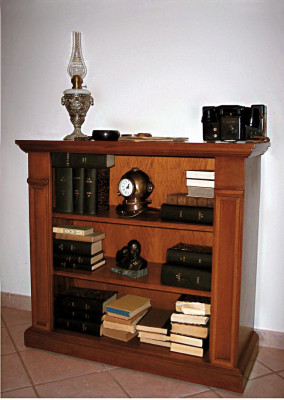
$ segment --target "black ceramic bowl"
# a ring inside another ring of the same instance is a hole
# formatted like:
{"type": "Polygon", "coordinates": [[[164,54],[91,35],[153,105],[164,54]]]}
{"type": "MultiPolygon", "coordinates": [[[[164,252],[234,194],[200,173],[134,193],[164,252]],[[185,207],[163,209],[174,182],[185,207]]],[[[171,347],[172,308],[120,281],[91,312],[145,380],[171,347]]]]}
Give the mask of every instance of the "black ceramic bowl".
{"type": "Polygon", "coordinates": [[[120,132],[115,130],[93,130],[92,133],[92,140],[103,141],[117,141],[120,135],[120,132]]]}

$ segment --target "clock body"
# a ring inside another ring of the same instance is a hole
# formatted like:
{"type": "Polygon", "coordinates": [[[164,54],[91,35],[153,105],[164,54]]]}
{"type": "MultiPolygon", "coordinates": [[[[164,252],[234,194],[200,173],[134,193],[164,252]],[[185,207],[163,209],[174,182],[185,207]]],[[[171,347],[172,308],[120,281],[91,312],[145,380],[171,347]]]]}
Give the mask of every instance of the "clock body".
{"type": "Polygon", "coordinates": [[[117,206],[116,210],[119,215],[127,217],[134,217],[140,214],[147,209],[148,204],[151,202],[148,198],[152,192],[154,188],[154,186],[147,174],[138,168],[134,167],[122,176],[119,182],[118,187],[118,194],[124,197],[123,203],[117,206]]]}

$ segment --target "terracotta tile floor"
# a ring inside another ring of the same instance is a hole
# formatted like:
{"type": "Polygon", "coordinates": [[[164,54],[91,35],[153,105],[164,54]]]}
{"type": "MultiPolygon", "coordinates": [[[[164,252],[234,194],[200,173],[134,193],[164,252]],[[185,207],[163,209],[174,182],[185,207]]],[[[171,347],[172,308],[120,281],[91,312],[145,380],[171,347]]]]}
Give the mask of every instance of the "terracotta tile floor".
{"type": "Polygon", "coordinates": [[[2,347],[1,382],[1,397],[8,398],[31,398],[35,397],[50,398],[104,398],[126,397],[135,398],[163,398],[202,397],[207,398],[220,397],[227,398],[231,397],[284,398],[284,350],[279,350],[268,348],[261,348],[244,393],[242,395],[227,391],[147,374],[82,360],[71,357],[25,347],[23,340],[23,332],[31,323],[31,313],[11,308],[2,308],[1,343],[2,347]]]}

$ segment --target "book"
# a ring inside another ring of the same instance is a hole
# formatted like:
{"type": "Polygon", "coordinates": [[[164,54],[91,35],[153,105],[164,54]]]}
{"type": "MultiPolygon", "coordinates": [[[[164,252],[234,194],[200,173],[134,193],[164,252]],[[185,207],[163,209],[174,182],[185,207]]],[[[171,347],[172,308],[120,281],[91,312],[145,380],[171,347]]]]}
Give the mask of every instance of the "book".
{"type": "Polygon", "coordinates": [[[137,323],[128,325],[119,323],[112,322],[105,320],[103,322],[103,327],[105,328],[119,330],[125,331],[133,333],[137,332],[136,331],[136,324],[137,323]]]}
{"type": "Polygon", "coordinates": [[[97,180],[97,210],[98,212],[102,211],[110,209],[109,208],[109,196],[110,174],[110,168],[101,168],[103,169],[98,169],[97,180]]]}
{"type": "Polygon", "coordinates": [[[107,154],[98,154],[64,153],[51,153],[52,165],[54,167],[87,168],[100,168],[113,167],[115,164],[115,156],[107,154]]]}
{"type": "Polygon", "coordinates": [[[163,341],[149,338],[143,337],[144,338],[140,338],[140,342],[143,343],[151,344],[161,346],[170,348],[171,344],[170,341],[163,341]]]}
{"type": "Polygon", "coordinates": [[[79,214],[83,214],[84,212],[84,168],[74,168],[73,171],[73,213],[79,214]]]}
{"type": "Polygon", "coordinates": [[[215,180],[215,171],[211,171],[195,170],[187,170],[186,173],[186,178],[195,179],[215,180]]]}
{"type": "Polygon", "coordinates": [[[102,335],[110,338],[120,340],[126,342],[127,342],[136,336],[137,336],[138,332],[136,331],[133,333],[125,331],[106,328],[103,325],[102,330],[102,335]]]}
{"type": "Polygon", "coordinates": [[[162,265],[161,276],[161,284],[171,286],[180,287],[199,290],[210,291],[211,289],[211,271],[206,269],[197,268],[195,267],[183,266],[175,264],[163,263],[162,265]]]}
{"type": "Polygon", "coordinates": [[[107,313],[103,315],[103,320],[106,321],[122,324],[126,325],[137,324],[141,319],[147,312],[150,309],[147,309],[140,312],[133,317],[129,319],[120,318],[119,315],[114,316],[107,314],[107,313]]]}
{"type": "Polygon", "coordinates": [[[175,306],[177,312],[182,312],[186,314],[206,315],[210,315],[211,313],[211,301],[210,297],[206,297],[194,295],[190,295],[184,294],[179,297],[180,298],[176,301],[175,306]]]}
{"type": "Polygon", "coordinates": [[[89,169],[89,168],[85,170],[84,191],[84,209],[86,214],[92,215],[97,214],[97,169],[89,169]]]}
{"type": "Polygon", "coordinates": [[[56,168],[55,171],[55,211],[63,213],[73,213],[73,187],[72,168],[56,168]]]}
{"type": "Polygon", "coordinates": [[[182,344],[178,343],[172,342],[170,347],[170,351],[181,353],[194,356],[203,357],[204,353],[204,349],[203,348],[187,345],[182,344]]]}
{"type": "Polygon", "coordinates": [[[96,336],[101,336],[102,334],[102,324],[99,322],[82,321],[78,320],[65,318],[61,317],[55,317],[55,327],[58,328],[79,332],[96,336]]]}
{"type": "Polygon", "coordinates": [[[199,315],[195,315],[180,313],[173,313],[171,316],[171,322],[175,322],[191,324],[200,325],[205,325],[208,323],[209,319],[209,317],[207,316],[199,315]]]}
{"type": "Polygon", "coordinates": [[[128,294],[116,300],[110,304],[106,308],[106,312],[112,315],[119,315],[126,318],[131,318],[138,313],[143,310],[150,307],[151,303],[150,304],[150,299],[145,297],[128,294]]]}
{"type": "Polygon", "coordinates": [[[94,242],[84,242],[69,240],[65,240],[53,238],[53,251],[56,253],[67,253],[84,255],[88,255],[90,256],[102,251],[102,240],[101,240],[94,242]]]}
{"type": "Polygon", "coordinates": [[[169,263],[187,266],[188,265],[209,268],[212,266],[212,247],[208,246],[202,246],[189,244],[181,242],[167,249],[166,256],[166,262],[169,263]]]}
{"type": "Polygon", "coordinates": [[[77,254],[63,253],[53,253],[53,260],[55,261],[59,260],[67,263],[66,265],[67,267],[69,263],[71,267],[72,265],[73,264],[92,265],[104,258],[103,257],[103,253],[104,252],[100,251],[99,252],[95,254],[90,256],[77,254]]]}
{"type": "Polygon", "coordinates": [[[170,334],[164,334],[160,333],[152,332],[141,331],[137,329],[138,333],[138,336],[141,340],[141,338],[145,338],[157,340],[164,341],[170,341],[170,334]]]}
{"type": "Polygon", "coordinates": [[[192,223],[204,224],[213,225],[213,209],[204,207],[196,207],[177,205],[163,203],[161,207],[160,215],[161,219],[173,221],[192,223]]]}
{"type": "Polygon", "coordinates": [[[147,313],[140,321],[137,325],[137,330],[142,331],[152,332],[164,334],[167,334],[169,330],[170,326],[170,317],[172,313],[172,311],[168,310],[155,308],[151,308],[147,313]]]}
{"type": "Polygon", "coordinates": [[[189,196],[188,193],[170,193],[172,194],[167,194],[166,199],[166,203],[169,204],[173,204],[186,205],[196,207],[206,207],[213,208],[214,206],[214,198],[210,197],[199,197],[189,196]]]}
{"type": "Polygon", "coordinates": [[[197,347],[203,347],[204,345],[204,340],[208,340],[207,339],[203,339],[201,338],[184,335],[177,334],[173,333],[170,333],[170,341],[173,342],[190,345],[197,347]]]}
{"type": "Polygon", "coordinates": [[[62,292],[55,295],[55,301],[58,306],[62,308],[64,307],[79,310],[84,310],[90,312],[95,312],[104,313],[107,305],[115,300],[117,296],[117,291],[101,290],[98,289],[82,288],[74,286],[62,292]]]}
{"type": "Polygon", "coordinates": [[[188,196],[193,197],[201,197],[214,198],[214,188],[208,187],[190,186],[188,186],[188,196]]]}
{"type": "Polygon", "coordinates": [[[56,233],[63,233],[68,234],[85,236],[90,234],[94,232],[94,230],[92,227],[86,226],[65,225],[64,225],[60,226],[53,226],[53,232],[56,233]]]}
{"type": "Polygon", "coordinates": [[[66,233],[54,233],[54,237],[55,239],[68,240],[75,241],[92,243],[105,239],[105,233],[103,232],[93,232],[91,233],[83,236],[79,235],[66,233]]]}
{"type": "Polygon", "coordinates": [[[199,338],[207,338],[207,337],[209,333],[209,324],[205,325],[200,325],[186,324],[182,323],[172,322],[171,333],[175,333],[177,334],[191,336],[199,338]]]}
{"type": "Polygon", "coordinates": [[[63,261],[65,260],[54,259],[53,262],[54,267],[59,268],[66,268],[82,270],[89,271],[93,271],[96,269],[97,269],[105,264],[106,264],[106,260],[103,257],[102,259],[92,264],[84,264],[73,262],[63,261]]]}
{"type": "Polygon", "coordinates": [[[215,184],[215,181],[213,180],[195,179],[186,179],[186,186],[203,187],[210,188],[214,188],[215,184]]]}
{"type": "Polygon", "coordinates": [[[67,319],[72,319],[76,320],[94,322],[98,322],[103,323],[103,315],[105,315],[101,312],[91,312],[79,309],[70,308],[64,307],[60,307],[60,305],[55,302],[54,313],[55,311],[55,316],[60,317],[67,319]]]}

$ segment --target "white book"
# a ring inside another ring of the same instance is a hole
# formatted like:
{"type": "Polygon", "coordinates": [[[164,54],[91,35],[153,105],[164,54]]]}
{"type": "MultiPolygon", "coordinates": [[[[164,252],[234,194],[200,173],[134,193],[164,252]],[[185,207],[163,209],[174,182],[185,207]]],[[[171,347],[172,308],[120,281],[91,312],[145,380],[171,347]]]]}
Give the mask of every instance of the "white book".
{"type": "Polygon", "coordinates": [[[201,197],[214,198],[214,188],[206,187],[189,186],[188,189],[188,196],[195,197],[201,197]]]}
{"type": "Polygon", "coordinates": [[[169,341],[163,341],[147,338],[140,338],[140,340],[142,343],[146,343],[156,345],[170,348],[171,344],[169,341]]]}
{"type": "Polygon", "coordinates": [[[173,313],[171,316],[171,321],[174,322],[186,323],[190,324],[201,325],[206,325],[209,320],[209,318],[208,316],[198,315],[187,314],[179,313],[173,313]]]}
{"type": "Polygon", "coordinates": [[[177,343],[172,342],[171,344],[170,351],[186,354],[196,356],[203,357],[204,353],[204,349],[199,347],[189,346],[191,345],[185,345],[177,343]]]}
{"type": "Polygon", "coordinates": [[[157,333],[140,331],[138,329],[138,334],[139,338],[145,338],[157,340],[166,341],[170,341],[170,336],[169,336],[165,334],[161,334],[157,333]]]}
{"type": "Polygon", "coordinates": [[[214,180],[215,178],[215,171],[205,171],[193,170],[190,170],[186,171],[186,178],[195,179],[205,179],[214,180]]]}
{"type": "Polygon", "coordinates": [[[186,181],[186,186],[205,187],[214,188],[215,184],[215,182],[214,180],[196,179],[191,179],[187,178],[186,181]]]}
{"type": "Polygon", "coordinates": [[[199,338],[192,337],[190,336],[182,335],[171,333],[170,336],[170,341],[173,342],[189,345],[197,347],[203,347],[203,339],[199,338]]]}

